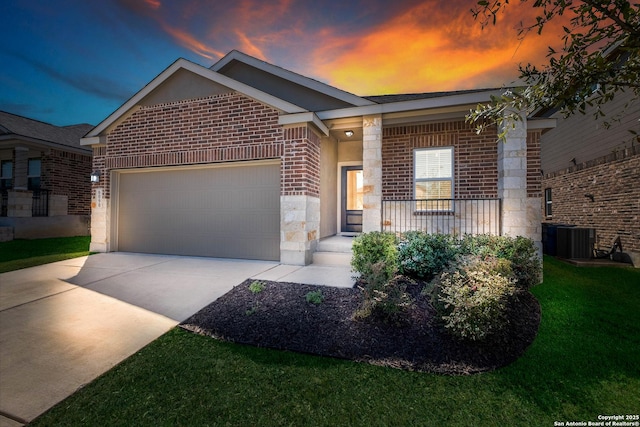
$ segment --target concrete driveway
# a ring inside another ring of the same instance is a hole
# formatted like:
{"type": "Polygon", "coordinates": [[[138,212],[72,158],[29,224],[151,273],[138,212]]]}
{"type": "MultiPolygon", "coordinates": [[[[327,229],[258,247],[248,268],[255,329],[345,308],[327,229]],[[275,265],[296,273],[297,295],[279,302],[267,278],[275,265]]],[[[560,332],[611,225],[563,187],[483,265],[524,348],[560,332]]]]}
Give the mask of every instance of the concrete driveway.
{"type": "Polygon", "coordinates": [[[21,270],[0,274],[0,427],[19,425],[28,422],[140,349],[247,278],[262,275],[279,275],[278,271],[288,272],[287,267],[269,262],[119,253],[107,253],[78,258],[21,270]]]}

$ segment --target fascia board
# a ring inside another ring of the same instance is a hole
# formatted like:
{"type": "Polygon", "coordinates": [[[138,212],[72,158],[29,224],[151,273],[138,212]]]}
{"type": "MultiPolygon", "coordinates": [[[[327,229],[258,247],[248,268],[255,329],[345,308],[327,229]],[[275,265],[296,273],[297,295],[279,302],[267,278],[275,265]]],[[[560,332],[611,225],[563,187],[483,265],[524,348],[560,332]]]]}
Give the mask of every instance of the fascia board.
{"type": "Polygon", "coordinates": [[[327,136],[329,135],[329,128],[319,119],[317,115],[312,112],[306,112],[304,113],[281,115],[279,118],[279,124],[284,126],[289,125],[293,125],[301,123],[310,123],[314,124],[317,128],[327,136]]]}
{"type": "Polygon", "coordinates": [[[377,105],[371,101],[329,85],[263,61],[235,50],[228,54],[210,68],[212,71],[218,71],[232,61],[237,60],[244,63],[276,76],[340,100],[356,106],[377,105]]]}
{"type": "Polygon", "coordinates": [[[203,77],[241,93],[259,102],[262,102],[287,113],[295,113],[308,111],[303,108],[282,100],[276,97],[225,76],[207,68],[181,58],[167,68],[120,107],[88,133],[84,138],[89,138],[97,136],[133,108],[145,97],[149,94],[172,75],[180,69],[185,69],[203,77]]]}
{"type": "Polygon", "coordinates": [[[503,91],[497,90],[446,96],[442,97],[382,104],[378,104],[366,106],[323,111],[316,113],[321,120],[329,120],[349,117],[393,113],[397,113],[418,110],[427,110],[454,106],[459,105],[472,105],[490,102],[491,96],[500,96],[503,91]]]}
{"type": "Polygon", "coordinates": [[[551,118],[540,119],[536,119],[529,118],[527,121],[527,130],[537,130],[542,129],[542,130],[555,128],[557,125],[557,119],[551,118]]]}

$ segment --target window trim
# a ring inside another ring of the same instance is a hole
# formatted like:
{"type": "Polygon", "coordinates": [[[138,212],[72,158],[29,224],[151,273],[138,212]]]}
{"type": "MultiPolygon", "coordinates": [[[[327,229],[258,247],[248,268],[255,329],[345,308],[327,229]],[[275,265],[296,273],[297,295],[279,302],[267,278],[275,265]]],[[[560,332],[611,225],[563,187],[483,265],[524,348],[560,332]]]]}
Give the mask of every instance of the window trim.
{"type": "MultiPolygon", "coordinates": [[[[416,189],[417,183],[424,182],[436,182],[449,181],[451,185],[451,193],[449,199],[426,199],[429,200],[449,200],[453,201],[455,197],[455,148],[452,146],[443,146],[439,147],[428,147],[414,148],[413,153],[413,177],[412,175],[413,186],[412,191],[414,200],[418,200],[417,198],[416,189]],[[419,152],[435,151],[436,150],[449,150],[451,158],[451,169],[448,178],[417,178],[417,156],[419,152]]],[[[454,204],[450,203],[448,208],[440,209],[419,208],[417,201],[414,210],[417,213],[440,213],[450,213],[454,211],[454,204]]]]}
{"type": "Polygon", "coordinates": [[[13,160],[12,160],[6,159],[8,160],[0,160],[0,182],[7,182],[10,184],[7,186],[0,185],[0,188],[7,189],[12,189],[13,187],[13,176],[14,164],[13,160]],[[9,176],[4,176],[3,174],[3,170],[2,166],[7,163],[11,165],[11,175],[9,176]]]}
{"type": "Polygon", "coordinates": [[[27,174],[28,188],[31,190],[39,190],[41,187],[42,163],[42,159],[39,157],[35,157],[33,158],[29,158],[27,162],[28,167],[27,168],[27,174]],[[39,161],[39,171],[38,175],[32,174],[30,170],[31,162],[34,161],[39,161]],[[37,187],[31,184],[33,178],[38,178],[38,183],[37,187]]]}

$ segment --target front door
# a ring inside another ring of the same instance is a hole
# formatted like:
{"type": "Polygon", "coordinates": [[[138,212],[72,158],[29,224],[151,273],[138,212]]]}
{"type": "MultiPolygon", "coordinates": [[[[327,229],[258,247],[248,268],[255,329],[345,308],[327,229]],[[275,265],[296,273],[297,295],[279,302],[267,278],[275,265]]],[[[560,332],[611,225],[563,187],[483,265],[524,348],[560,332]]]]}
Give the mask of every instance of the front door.
{"type": "Polygon", "coordinates": [[[362,232],[362,226],[363,192],[363,175],[362,166],[343,166],[341,172],[342,176],[341,181],[342,185],[341,194],[341,232],[362,232]]]}

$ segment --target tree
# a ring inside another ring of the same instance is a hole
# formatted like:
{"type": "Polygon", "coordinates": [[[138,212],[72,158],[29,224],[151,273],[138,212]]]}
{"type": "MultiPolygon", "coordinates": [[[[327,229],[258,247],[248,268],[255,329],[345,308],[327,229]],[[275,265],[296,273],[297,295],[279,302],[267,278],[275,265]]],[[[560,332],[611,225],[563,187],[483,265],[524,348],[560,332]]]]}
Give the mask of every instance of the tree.
{"type": "MultiPolygon", "coordinates": [[[[508,89],[501,97],[493,97],[490,104],[480,105],[467,115],[467,121],[475,123],[479,132],[489,126],[496,125],[502,130],[499,135],[502,140],[507,132],[505,124],[521,118],[517,112],[531,112],[542,109],[553,109],[561,111],[565,117],[578,112],[585,113],[588,107],[593,107],[595,117],[605,116],[602,107],[621,91],[633,91],[632,102],[637,102],[640,95],[640,3],[620,0],[533,0],[533,6],[538,12],[534,22],[527,25],[522,24],[518,31],[518,36],[523,37],[535,31],[539,34],[551,20],[569,19],[562,37],[563,46],[559,52],[550,47],[547,55],[548,63],[542,69],[530,64],[519,67],[520,77],[525,83],[525,87],[508,89]]],[[[473,17],[483,25],[496,25],[499,15],[509,4],[509,0],[480,0],[472,11],[473,17]]],[[[637,131],[629,130],[637,137],[637,131]]]]}

